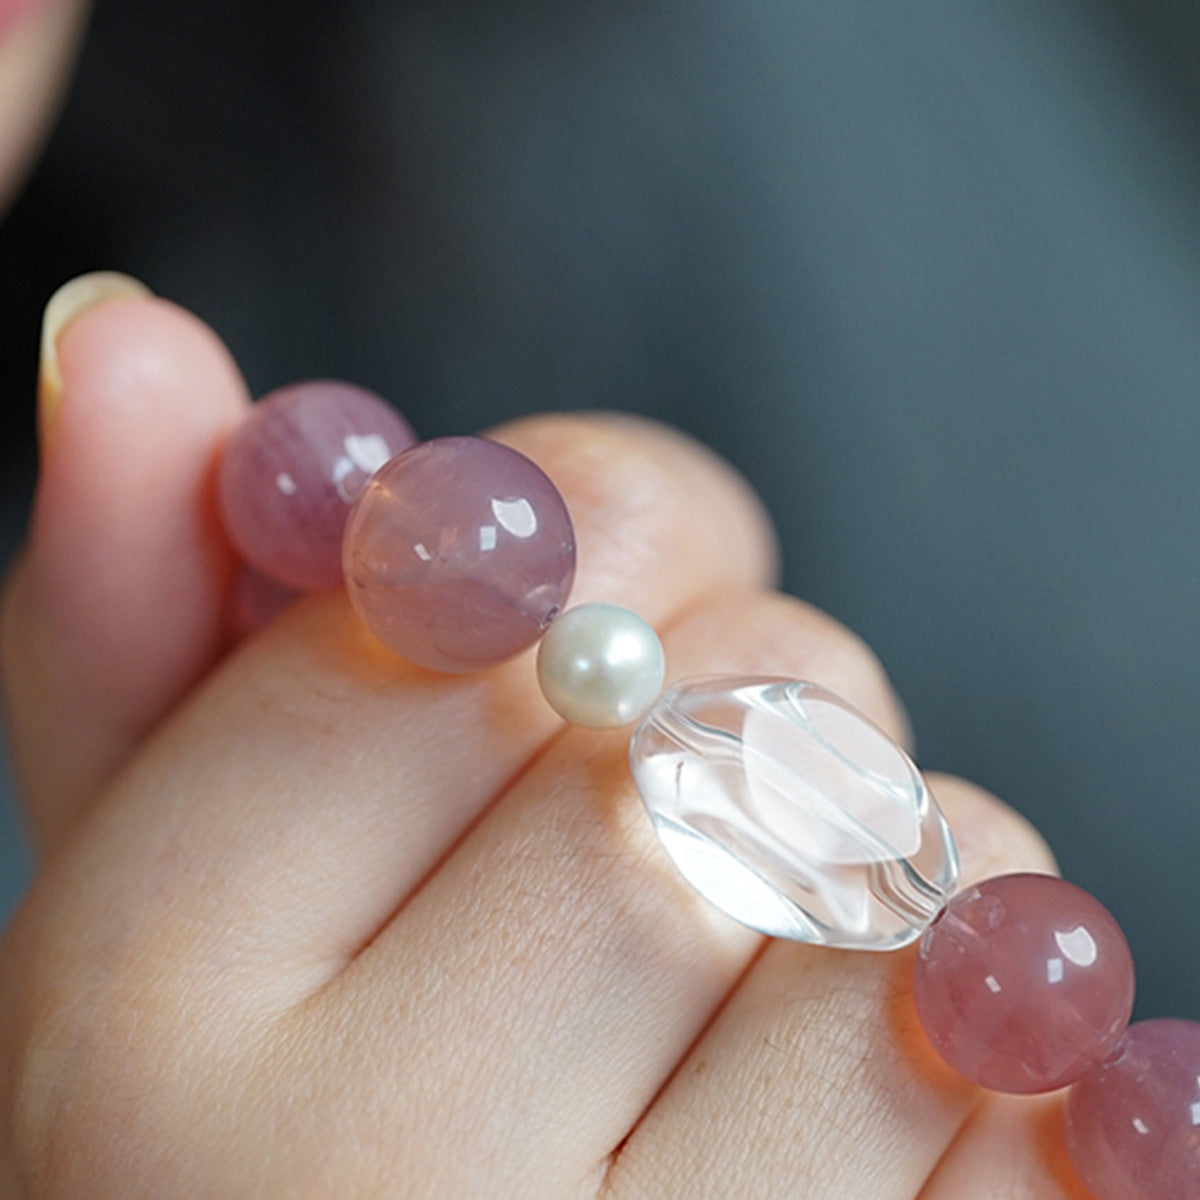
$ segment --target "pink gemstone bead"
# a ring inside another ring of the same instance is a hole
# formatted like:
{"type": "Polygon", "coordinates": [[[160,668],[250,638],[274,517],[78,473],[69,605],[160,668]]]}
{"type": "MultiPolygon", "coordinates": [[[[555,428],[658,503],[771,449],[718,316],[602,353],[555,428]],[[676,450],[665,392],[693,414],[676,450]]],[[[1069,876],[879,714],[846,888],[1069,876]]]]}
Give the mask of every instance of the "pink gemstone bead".
{"type": "Polygon", "coordinates": [[[231,540],[247,564],[266,577],[298,591],[340,586],[342,536],[349,509],[369,475],[389,458],[411,446],[417,440],[409,424],[381,398],[362,388],[334,381],[309,381],[278,389],[255,404],[245,422],[229,437],[218,473],[218,502],[231,540]]]}
{"type": "Polygon", "coordinates": [[[364,622],[384,644],[409,661],[440,671],[463,672],[483,668],[513,655],[533,644],[566,603],[575,570],[575,540],[569,514],[560,494],[544,473],[524,456],[497,443],[478,438],[452,437],[425,442],[392,460],[369,481],[350,514],[344,544],[344,570],[350,597],[364,622]]]}
{"type": "Polygon", "coordinates": [[[1197,1200],[1200,1196],[1200,1023],[1162,1018],[1133,1025],[1106,1060],[1083,1077],[1070,1091],[1067,1112],[1067,1144],[1074,1166],[1096,1200],[1197,1200]]]}
{"type": "Polygon", "coordinates": [[[1134,993],[1134,969],[1129,947],[1116,921],[1100,903],[1083,890],[1054,876],[1014,874],[991,878],[956,895],[922,936],[914,977],[914,996],[921,1023],[931,1043],[955,1070],[984,1087],[1009,1093],[1037,1093],[1057,1089],[1075,1081],[1112,1049],[1129,1023],[1134,993]]]}

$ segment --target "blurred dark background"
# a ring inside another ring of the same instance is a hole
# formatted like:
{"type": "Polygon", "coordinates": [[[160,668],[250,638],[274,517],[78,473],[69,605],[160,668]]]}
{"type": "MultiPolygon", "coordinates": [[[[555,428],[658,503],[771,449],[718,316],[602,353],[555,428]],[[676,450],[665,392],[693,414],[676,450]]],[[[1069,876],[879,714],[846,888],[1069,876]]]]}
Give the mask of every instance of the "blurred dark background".
{"type": "MultiPolygon", "coordinates": [[[[1200,847],[1196,782],[1200,775],[1200,6],[1163,0],[879,3],[677,0],[592,3],[280,0],[100,0],[73,94],[55,138],[0,235],[0,555],[16,546],[33,482],[32,402],[39,309],[58,283],[88,268],[119,267],[201,313],[227,338],[257,392],[303,375],[345,375],[393,397],[425,435],[468,430],[520,412],[586,406],[625,407],[678,422],[739,464],[766,498],[784,536],[789,589],[834,612],[876,646],[914,714],[922,764],[977,778],[1043,827],[1069,877],[1098,893],[1125,925],[1139,962],[1139,1014],[1200,1017],[1200,908],[1192,888],[1200,847]]],[[[27,869],[8,798],[1,905],[11,905],[27,869]]]]}

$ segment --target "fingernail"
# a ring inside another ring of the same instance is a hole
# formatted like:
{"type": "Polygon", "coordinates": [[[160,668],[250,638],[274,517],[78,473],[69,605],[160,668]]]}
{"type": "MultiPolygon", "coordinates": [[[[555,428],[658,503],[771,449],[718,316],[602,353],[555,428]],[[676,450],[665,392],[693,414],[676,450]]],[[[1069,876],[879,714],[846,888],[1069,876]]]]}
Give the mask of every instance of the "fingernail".
{"type": "Polygon", "coordinates": [[[114,272],[95,272],[77,277],[60,287],[48,302],[43,316],[38,396],[38,416],[40,435],[45,439],[60,406],[62,391],[62,382],[58,354],[58,341],[67,326],[79,315],[107,300],[118,298],[145,298],[153,294],[147,287],[132,277],[114,272]]]}

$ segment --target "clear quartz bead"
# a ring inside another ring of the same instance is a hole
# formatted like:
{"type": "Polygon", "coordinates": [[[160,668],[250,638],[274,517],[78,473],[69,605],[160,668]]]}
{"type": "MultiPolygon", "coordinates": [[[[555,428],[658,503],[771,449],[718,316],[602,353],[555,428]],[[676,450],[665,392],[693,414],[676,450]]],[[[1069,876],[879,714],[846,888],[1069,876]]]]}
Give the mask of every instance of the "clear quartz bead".
{"type": "Polygon", "coordinates": [[[889,951],[915,941],[944,905],[958,878],[957,852],[947,822],[911,760],[890,738],[850,705],[819,685],[787,679],[721,677],[684,680],[663,693],[634,733],[629,751],[635,780],[661,841],[680,871],[709,901],[738,921],[767,935],[835,947],[889,951]]]}

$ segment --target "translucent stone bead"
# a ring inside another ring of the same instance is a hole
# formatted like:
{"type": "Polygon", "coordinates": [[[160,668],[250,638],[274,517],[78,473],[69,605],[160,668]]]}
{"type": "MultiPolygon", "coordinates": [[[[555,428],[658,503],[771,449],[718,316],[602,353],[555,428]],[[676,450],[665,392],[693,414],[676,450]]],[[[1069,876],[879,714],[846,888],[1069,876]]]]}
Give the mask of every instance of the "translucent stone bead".
{"type": "Polygon", "coordinates": [[[958,894],[922,937],[913,982],[917,1011],[929,1041],[955,1070],[984,1087],[1007,1093],[1041,1093],[1073,1083],[1112,1049],[1128,1025],[1134,997],[1134,970],[1130,949],[1115,919],[1087,892],[1057,877],[1034,874],[1012,874],[991,878],[958,894]]]}
{"type": "Polygon", "coordinates": [[[1067,1146],[1072,1161],[1095,1200],[1192,1200],[1200,1196],[1200,1023],[1161,1018],[1132,1025],[1107,1059],[1089,1072],[1070,1090],[1067,1109],[1067,1146]]]}
{"type": "Polygon", "coordinates": [[[342,536],[349,509],[369,475],[390,458],[417,440],[409,424],[379,396],[357,386],[334,381],[308,381],[281,388],[260,399],[227,443],[219,467],[217,485],[221,513],[229,536],[244,561],[259,573],[287,587],[303,591],[340,586],[342,536]]]}
{"type": "Polygon", "coordinates": [[[343,567],[350,598],[364,622],[384,644],[409,661],[439,671],[465,672],[487,667],[532,646],[565,605],[576,568],[574,532],[565,503],[549,478],[531,460],[501,444],[478,438],[450,437],[424,442],[392,460],[370,479],[352,510],[344,532],[343,567]]]}
{"type": "Polygon", "coordinates": [[[683,681],[664,692],[635,732],[630,751],[635,780],[659,836],[680,871],[705,897],[735,920],[768,935],[836,947],[887,951],[915,940],[943,905],[957,878],[957,855],[948,825],[908,756],[862,714],[819,685],[791,680],[723,677],[683,681]]]}

